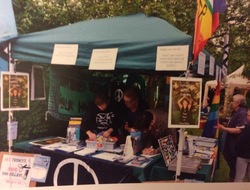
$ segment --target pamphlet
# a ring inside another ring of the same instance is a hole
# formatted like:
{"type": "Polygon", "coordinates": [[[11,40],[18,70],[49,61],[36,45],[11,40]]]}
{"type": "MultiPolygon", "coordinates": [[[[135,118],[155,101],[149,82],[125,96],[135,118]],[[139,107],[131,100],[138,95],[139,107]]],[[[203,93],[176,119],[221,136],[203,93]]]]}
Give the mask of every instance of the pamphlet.
{"type": "Polygon", "coordinates": [[[35,155],[34,157],[34,161],[33,166],[31,170],[31,180],[33,181],[40,182],[44,183],[46,181],[47,175],[49,169],[50,163],[50,158],[49,156],[39,155],[35,155]]]}

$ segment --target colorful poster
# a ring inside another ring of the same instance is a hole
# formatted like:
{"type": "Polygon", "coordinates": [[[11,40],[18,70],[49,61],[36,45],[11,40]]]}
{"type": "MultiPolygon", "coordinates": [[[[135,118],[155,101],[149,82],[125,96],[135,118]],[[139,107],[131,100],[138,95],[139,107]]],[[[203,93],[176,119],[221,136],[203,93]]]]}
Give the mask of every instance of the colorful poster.
{"type": "Polygon", "coordinates": [[[3,111],[16,110],[29,110],[29,75],[26,73],[19,73],[1,72],[1,110],[3,111]]]}
{"type": "Polygon", "coordinates": [[[196,78],[173,77],[171,77],[170,82],[170,97],[169,112],[169,116],[168,127],[171,128],[199,128],[200,113],[201,101],[202,79],[196,78]]]}

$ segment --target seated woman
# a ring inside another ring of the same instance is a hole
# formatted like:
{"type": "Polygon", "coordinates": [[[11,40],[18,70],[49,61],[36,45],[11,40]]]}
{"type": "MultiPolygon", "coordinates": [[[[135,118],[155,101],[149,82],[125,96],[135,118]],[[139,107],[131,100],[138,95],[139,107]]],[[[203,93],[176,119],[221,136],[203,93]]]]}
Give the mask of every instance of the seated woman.
{"type": "Polygon", "coordinates": [[[157,109],[150,109],[145,111],[137,118],[137,119],[135,123],[135,130],[138,130],[142,132],[142,153],[144,154],[151,155],[159,153],[159,146],[158,139],[159,139],[168,135],[172,135],[175,142],[174,141],[175,145],[177,140],[176,137],[176,129],[169,129],[168,126],[168,113],[163,110],[157,109]]]}

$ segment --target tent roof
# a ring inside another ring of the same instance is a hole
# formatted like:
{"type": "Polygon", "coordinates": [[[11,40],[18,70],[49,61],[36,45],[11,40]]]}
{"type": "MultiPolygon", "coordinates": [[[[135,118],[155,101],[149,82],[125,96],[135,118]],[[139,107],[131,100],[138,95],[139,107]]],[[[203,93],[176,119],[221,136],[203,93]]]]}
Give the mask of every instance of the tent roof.
{"type": "Polygon", "coordinates": [[[156,54],[157,46],[180,45],[191,45],[192,41],[192,37],[186,34],[162,19],[156,17],[146,16],[143,14],[135,14],[137,15],[124,16],[100,19],[84,21],[44,31],[21,35],[12,42],[12,57],[16,59],[49,64],[53,55],[54,44],[79,44],[78,57],[75,65],[88,66],[89,64],[93,48],[94,49],[103,48],[118,48],[118,53],[117,57],[116,68],[155,70],[156,54]]]}

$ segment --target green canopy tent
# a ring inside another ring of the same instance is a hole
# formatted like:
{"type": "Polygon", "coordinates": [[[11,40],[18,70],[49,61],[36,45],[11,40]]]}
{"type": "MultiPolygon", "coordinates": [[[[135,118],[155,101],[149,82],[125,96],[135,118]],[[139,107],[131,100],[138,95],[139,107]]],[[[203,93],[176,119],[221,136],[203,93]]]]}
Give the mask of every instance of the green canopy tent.
{"type": "Polygon", "coordinates": [[[78,55],[76,62],[76,65],[88,67],[93,49],[104,48],[118,48],[117,60],[115,69],[132,69],[155,70],[157,46],[189,45],[191,48],[192,41],[192,37],[186,34],[162,19],[155,17],[142,14],[135,14],[135,15],[115,17],[84,21],[44,31],[31,33],[18,36],[18,38],[12,41],[12,57],[19,60],[50,64],[55,44],[79,44],[78,55]]]}
{"type": "MultiPolygon", "coordinates": [[[[149,16],[140,13],[135,15],[115,17],[84,21],[48,30],[21,35],[12,41],[12,57],[21,61],[26,61],[50,64],[51,62],[55,44],[79,44],[76,65],[88,68],[90,61],[93,49],[108,48],[118,48],[115,70],[119,70],[127,72],[129,69],[138,73],[145,70],[151,73],[155,72],[156,55],[158,46],[164,46],[187,45],[190,49],[192,42],[192,37],[186,34],[170,24],[166,21],[157,17],[149,16]]],[[[93,91],[91,88],[95,87],[95,81],[106,81],[102,79],[89,78],[86,74],[80,73],[78,68],[68,69],[68,66],[54,66],[56,67],[50,75],[49,111],[49,113],[58,118],[62,118],[78,114],[83,114],[78,111],[79,107],[84,107],[80,110],[85,110],[85,105],[89,100],[90,95],[93,91]],[[72,83],[72,86],[77,86],[82,89],[86,89],[83,92],[73,91],[65,85],[65,81],[72,83]],[[66,108],[65,105],[74,105],[72,110],[66,108]]]]}

